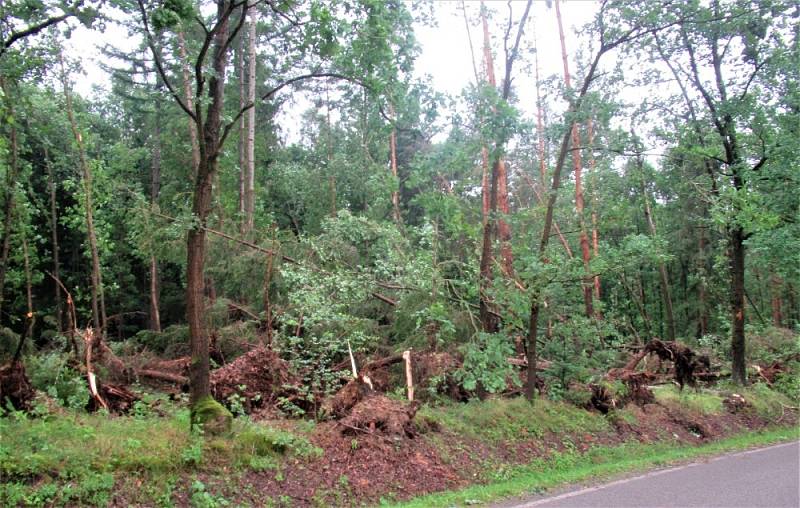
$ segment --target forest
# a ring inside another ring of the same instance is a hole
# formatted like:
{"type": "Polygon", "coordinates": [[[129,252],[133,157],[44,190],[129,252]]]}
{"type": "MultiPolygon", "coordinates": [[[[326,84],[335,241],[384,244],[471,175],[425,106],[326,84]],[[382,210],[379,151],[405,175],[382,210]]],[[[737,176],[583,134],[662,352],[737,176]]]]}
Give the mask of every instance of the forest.
{"type": "MultiPolygon", "coordinates": [[[[800,366],[800,8],[795,0],[642,0],[467,2],[372,0],[6,0],[0,4],[0,336],[0,420],[46,423],[54,408],[87,418],[99,413],[124,436],[126,418],[177,419],[187,450],[209,450],[188,431],[211,437],[265,419],[280,429],[305,422],[334,426],[353,443],[375,433],[402,440],[435,431],[437,405],[464,417],[461,407],[489,399],[519,409],[541,403],[609,416],[627,404],[652,404],[655,384],[675,385],[680,401],[707,389],[724,390],[725,407],[741,408],[766,389],[780,397],[779,416],[797,419],[800,366]],[[442,89],[419,62],[434,42],[417,37],[424,32],[445,38],[466,36],[457,94],[442,89]]],[[[9,500],[45,473],[3,465],[0,471],[21,486],[0,491],[9,500]]],[[[305,450],[300,438],[270,435],[271,450],[305,450]]],[[[56,497],[43,502],[105,504],[108,498],[56,497]]],[[[349,500],[376,502],[385,491],[359,494],[352,478],[349,500]]],[[[714,433],[697,420],[682,431],[701,436],[714,433]]],[[[213,495],[192,483],[192,501],[213,495]]],[[[0,447],[0,460],[16,453],[8,441],[0,447]]],[[[445,488],[428,484],[408,491],[417,494],[445,488]]],[[[314,504],[298,493],[294,505],[314,504]]]]}

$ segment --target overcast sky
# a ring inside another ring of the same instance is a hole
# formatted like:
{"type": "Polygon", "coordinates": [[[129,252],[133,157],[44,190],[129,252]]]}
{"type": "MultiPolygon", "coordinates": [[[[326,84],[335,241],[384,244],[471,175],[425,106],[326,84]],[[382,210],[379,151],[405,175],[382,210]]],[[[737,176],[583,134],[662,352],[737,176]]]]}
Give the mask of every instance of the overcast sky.
{"type": "MultiPolygon", "coordinates": [[[[416,64],[416,73],[419,77],[430,75],[435,90],[456,96],[470,83],[475,81],[466,26],[460,1],[434,1],[435,26],[416,25],[415,32],[421,47],[421,53],[416,64]]],[[[68,43],[74,51],[69,53],[82,55],[81,62],[85,70],[85,77],[74,76],[75,88],[81,95],[90,96],[94,86],[109,88],[109,78],[98,66],[99,54],[98,47],[108,43],[126,51],[136,47],[136,41],[127,37],[121,28],[110,26],[105,32],[91,31],[79,26],[68,43]]],[[[562,65],[555,8],[547,6],[544,0],[536,0],[532,6],[522,45],[528,49],[534,46],[534,34],[537,47],[541,80],[553,75],[562,76],[562,65]]],[[[565,27],[567,49],[571,58],[571,70],[574,74],[577,67],[574,58],[580,44],[574,29],[591,20],[598,4],[591,0],[567,0],[560,5],[565,27]]],[[[495,54],[495,67],[499,80],[503,72],[502,39],[509,12],[507,1],[490,1],[485,2],[490,12],[490,28],[495,54]]],[[[519,60],[514,69],[514,84],[520,99],[520,107],[529,114],[533,114],[535,103],[535,82],[533,69],[519,60]]],[[[481,68],[483,36],[479,18],[480,2],[468,0],[465,5],[472,26],[470,31],[479,73],[481,68]]],[[[513,0],[511,4],[514,20],[520,19],[525,7],[525,0],[513,0]]],[[[308,103],[301,99],[296,102],[295,110],[304,109],[308,103]]],[[[296,116],[300,111],[284,111],[286,116],[296,116]]],[[[284,132],[289,141],[297,135],[292,132],[284,132]]],[[[528,61],[532,64],[533,58],[528,56],[528,61]]],[[[287,122],[290,126],[298,122],[287,122]]]]}

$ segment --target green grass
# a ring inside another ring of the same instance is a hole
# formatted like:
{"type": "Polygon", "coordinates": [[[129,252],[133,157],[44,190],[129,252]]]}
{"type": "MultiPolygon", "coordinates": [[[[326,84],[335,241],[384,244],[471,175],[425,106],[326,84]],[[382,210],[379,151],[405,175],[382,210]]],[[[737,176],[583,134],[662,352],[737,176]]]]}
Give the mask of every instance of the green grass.
{"type": "Polygon", "coordinates": [[[634,471],[638,471],[657,466],[664,466],[690,459],[796,439],[800,436],[800,428],[779,428],[762,432],[750,432],[700,446],[690,445],[677,446],[673,443],[667,442],[644,444],[633,442],[609,448],[603,447],[592,448],[584,454],[574,453],[556,453],[549,458],[521,466],[512,467],[499,472],[494,482],[484,485],[475,485],[459,491],[451,491],[424,496],[404,503],[382,505],[408,508],[453,507],[474,505],[513,496],[537,494],[557,486],[589,479],[595,480],[634,471]]]}
{"type": "Polygon", "coordinates": [[[434,407],[423,407],[418,414],[424,418],[437,422],[440,426],[458,434],[484,440],[490,443],[519,441],[542,436],[548,433],[592,433],[610,430],[609,422],[603,415],[587,411],[565,403],[551,401],[544,399],[536,399],[532,404],[523,398],[504,399],[500,398],[434,407]]]}
{"type": "Polygon", "coordinates": [[[233,432],[226,436],[206,439],[189,431],[189,410],[177,410],[166,416],[149,415],[113,417],[71,411],[42,418],[29,418],[19,413],[0,420],[0,506],[26,505],[31,506],[74,504],[106,505],[117,481],[134,489],[136,498],[147,504],[162,504],[159,499],[168,499],[177,477],[191,472],[224,468],[229,471],[277,469],[284,454],[300,457],[320,456],[321,451],[301,435],[271,428],[242,419],[235,419],[233,432]]]}
{"type": "Polygon", "coordinates": [[[663,404],[668,404],[674,406],[682,406],[705,415],[716,414],[723,412],[723,402],[724,396],[718,393],[706,391],[697,392],[692,389],[685,389],[681,392],[675,385],[664,385],[657,387],[653,390],[656,400],[663,404]]]}

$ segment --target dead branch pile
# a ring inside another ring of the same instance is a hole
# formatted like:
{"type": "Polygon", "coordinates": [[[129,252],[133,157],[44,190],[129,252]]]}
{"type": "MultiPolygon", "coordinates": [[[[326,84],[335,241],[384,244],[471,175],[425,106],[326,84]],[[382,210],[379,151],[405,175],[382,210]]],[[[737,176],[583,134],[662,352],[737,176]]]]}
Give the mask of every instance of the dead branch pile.
{"type": "Polygon", "coordinates": [[[753,366],[760,379],[767,383],[771,387],[779,375],[789,371],[781,361],[776,361],[765,367],[757,365],[753,366]]]}
{"type": "Polygon", "coordinates": [[[286,396],[291,397],[293,391],[291,387],[299,383],[290,372],[289,364],[280,358],[276,352],[263,346],[259,346],[224,366],[212,372],[211,377],[211,383],[212,393],[216,399],[225,404],[230,404],[234,398],[242,404],[245,411],[249,413],[258,408],[274,405],[280,397],[286,396]]]}
{"type": "Polygon", "coordinates": [[[414,402],[408,404],[390,399],[384,395],[372,394],[357,403],[346,417],[342,418],[339,423],[343,428],[343,434],[364,433],[373,434],[377,433],[397,437],[412,437],[416,436],[416,430],[412,421],[418,409],[418,403],[414,402]]]}
{"type": "Polygon", "coordinates": [[[24,411],[30,410],[32,402],[35,396],[35,392],[27,377],[23,363],[17,360],[9,363],[0,367],[0,414],[2,414],[6,408],[6,404],[10,403],[15,410],[24,411]]]}

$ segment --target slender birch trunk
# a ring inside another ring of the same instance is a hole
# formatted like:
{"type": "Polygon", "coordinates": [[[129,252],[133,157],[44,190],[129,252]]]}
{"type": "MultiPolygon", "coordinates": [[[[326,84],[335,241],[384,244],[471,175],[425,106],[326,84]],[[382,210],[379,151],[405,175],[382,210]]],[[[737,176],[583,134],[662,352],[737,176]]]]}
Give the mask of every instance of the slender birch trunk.
{"type": "Polygon", "coordinates": [[[59,52],[59,56],[62,72],[62,81],[66,107],[66,112],[77,147],[85,197],[85,216],[92,267],[91,272],[91,292],[93,325],[99,335],[104,336],[107,330],[107,320],[104,297],[102,275],[93,216],[94,212],[93,205],[92,175],[91,168],[86,157],[84,143],[75,118],[72,96],[69,84],[69,80],[64,66],[63,55],[59,52]]]}
{"type": "MultiPolygon", "coordinates": [[[[247,133],[246,156],[245,193],[245,215],[246,219],[245,232],[250,233],[254,227],[255,205],[255,117],[256,107],[251,107],[247,112],[247,133]]],[[[255,104],[256,76],[256,9],[252,7],[249,11],[248,36],[248,85],[247,104],[255,104]]]]}

